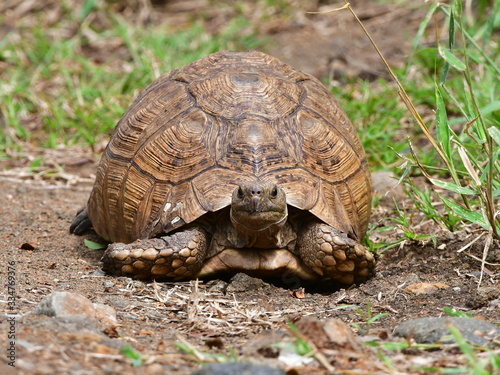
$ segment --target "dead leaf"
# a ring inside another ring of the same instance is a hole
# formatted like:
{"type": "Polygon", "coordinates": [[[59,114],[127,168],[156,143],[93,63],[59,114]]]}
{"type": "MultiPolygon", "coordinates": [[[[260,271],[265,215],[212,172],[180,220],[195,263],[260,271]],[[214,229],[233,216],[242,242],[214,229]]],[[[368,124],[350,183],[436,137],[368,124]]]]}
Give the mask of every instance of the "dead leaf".
{"type": "Polygon", "coordinates": [[[139,331],[139,335],[147,335],[152,336],[156,333],[150,330],[142,329],[139,331]]]}
{"type": "Polygon", "coordinates": [[[109,337],[112,338],[116,338],[120,337],[120,334],[119,334],[116,329],[119,327],[110,327],[112,326],[108,327],[102,331],[105,334],[109,337]]]}
{"type": "Polygon", "coordinates": [[[405,288],[405,292],[415,295],[424,295],[432,294],[438,291],[438,290],[450,288],[450,286],[443,283],[427,283],[423,282],[425,283],[419,283],[410,285],[405,288]]]}
{"type": "Polygon", "coordinates": [[[298,291],[290,291],[290,295],[291,295],[296,298],[301,299],[305,298],[305,292],[300,290],[296,290],[298,291]]]}

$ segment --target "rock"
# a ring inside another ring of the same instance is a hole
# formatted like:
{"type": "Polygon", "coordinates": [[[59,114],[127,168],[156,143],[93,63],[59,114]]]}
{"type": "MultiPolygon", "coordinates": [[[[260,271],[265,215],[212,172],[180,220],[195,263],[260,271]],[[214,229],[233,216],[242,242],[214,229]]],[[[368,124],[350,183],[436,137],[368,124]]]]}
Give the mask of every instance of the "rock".
{"type": "Polygon", "coordinates": [[[428,295],[433,294],[439,291],[439,290],[446,289],[450,288],[450,286],[443,283],[429,283],[423,282],[421,283],[411,284],[404,289],[406,292],[415,295],[428,295]]]}
{"type": "Polygon", "coordinates": [[[44,318],[40,318],[43,320],[32,321],[32,324],[37,330],[42,329],[48,330],[58,335],[62,333],[67,334],[77,334],[90,337],[95,341],[107,338],[97,327],[98,323],[97,320],[86,315],[80,314],[82,315],[62,316],[54,317],[54,319],[44,318]]]}
{"type": "Polygon", "coordinates": [[[230,282],[227,286],[226,293],[242,292],[259,289],[267,284],[261,279],[252,277],[244,273],[239,273],[231,278],[230,282]]]}
{"type": "Polygon", "coordinates": [[[494,301],[500,297],[500,288],[497,286],[490,286],[486,287],[482,287],[478,288],[477,293],[471,300],[468,305],[469,306],[475,309],[481,308],[482,307],[488,305],[490,301],[494,301]]]}
{"type": "Polygon", "coordinates": [[[329,338],[324,331],[323,324],[320,320],[315,317],[311,316],[306,316],[294,323],[296,328],[310,340],[316,347],[320,349],[327,348],[329,345],[329,338]]]}
{"type": "Polygon", "coordinates": [[[79,294],[68,292],[54,292],[44,297],[42,301],[35,308],[34,314],[38,315],[42,315],[62,317],[83,314],[95,318],[95,311],[93,303],[85,297],[79,294]]]}
{"type": "Polygon", "coordinates": [[[105,347],[112,348],[114,353],[125,345],[124,341],[110,338],[99,329],[99,321],[86,315],[76,315],[61,317],[43,318],[40,316],[29,316],[22,320],[23,324],[33,327],[33,334],[43,337],[44,332],[50,332],[51,335],[57,337],[59,344],[63,345],[68,342],[78,342],[78,345],[85,346],[90,350],[96,351],[96,345],[104,345],[105,347]]]}
{"type": "Polygon", "coordinates": [[[399,201],[405,198],[406,194],[403,187],[398,182],[398,177],[390,172],[378,171],[371,174],[372,178],[373,192],[375,196],[380,196],[380,202],[386,204],[391,203],[393,198],[399,201]]]}
{"type": "Polygon", "coordinates": [[[228,283],[222,280],[216,280],[218,279],[214,280],[209,280],[206,284],[207,291],[211,293],[219,293],[224,294],[228,285],[228,283]]]}
{"type": "Polygon", "coordinates": [[[394,330],[393,335],[395,336],[414,339],[418,343],[453,343],[455,340],[451,337],[447,337],[451,335],[447,325],[450,324],[460,331],[464,338],[470,343],[476,345],[485,346],[495,337],[500,335],[500,329],[493,324],[476,319],[470,318],[444,317],[435,317],[431,318],[421,318],[409,320],[400,325],[394,330]]]}
{"type": "Polygon", "coordinates": [[[115,286],[116,283],[113,281],[107,281],[103,282],[103,284],[104,288],[109,289],[115,286]]]}
{"type": "Polygon", "coordinates": [[[34,315],[42,315],[58,317],[69,317],[77,315],[85,315],[90,317],[96,319],[107,327],[117,327],[116,313],[114,309],[110,306],[98,303],[93,303],[87,298],[79,294],[70,292],[53,292],[45,297],[36,307],[34,311],[34,315]]]}
{"type": "Polygon", "coordinates": [[[328,319],[324,324],[324,330],[326,334],[330,340],[330,346],[333,346],[338,349],[355,351],[360,352],[363,350],[361,345],[356,336],[348,325],[342,321],[338,319],[328,319]]]}
{"type": "Polygon", "coordinates": [[[498,299],[496,299],[489,302],[487,306],[488,309],[500,309],[500,298],[498,299]]]}
{"type": "Polygon", "coordinates": [[[327,321],[323,322],[314,317],[309,316],[301,319],[295,323],[295,325],[299,331],[310,339],[318,349],[322,349],[326,348],[331,349],[347,351],[362,351],[362,346],[349,326],[340,320],[338,319],[328,319],[327,321]]]}
{"type": "Polygon", "coordinates": [[[93,303],[95,311],[95,318],[108,327],[117,327],[118,323],[117,322],[116,316],[116,312],[114,308],[108,305],[103,304],[99,303],[93,303]]]}
{"type": "Polygon", "coordinates": [[[294,339],[284,330],[266,330],[261,333],[249,339],[241,349],[241,355],[248,358],[255,358],[257,354],[260,356],[259,360],[262,358],[278,358],[280,351],[276,344],[285,342],[292,343],[294,339]]]}
{"type": "Polygon", "coordinates": [[[201,368],[190,375],[235,375],[233,374],[242,375],[285,375],[285,373],[282,369],[274,368],[269,366],[252,364],[251,363],[235,362],[227,362],[229,363],[213,364],[201,368]]]}

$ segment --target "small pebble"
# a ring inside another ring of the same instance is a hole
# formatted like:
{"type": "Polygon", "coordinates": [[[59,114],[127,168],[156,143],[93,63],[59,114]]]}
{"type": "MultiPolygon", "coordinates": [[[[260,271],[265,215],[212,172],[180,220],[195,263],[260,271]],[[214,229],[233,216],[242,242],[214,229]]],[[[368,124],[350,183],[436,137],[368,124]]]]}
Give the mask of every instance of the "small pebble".
{"type": "Polygon", "coordinates": [[[265,365],[258,365],[249,363],[237,362],[227,362],[229,363],[213,364],[207,365],[191,374],[192,375],[262,375],[285,375],[286,373],[281,369],[275,368],[265,365]]]}
{"type": "Polygon", "coordinates": [[[425,318],[411,319],[401,324],[394,331],[392,335],[406,338],[410,337],[418,343],[453,343],[454,341],[448,328],[448,324],[453,325],[463,336],[471,344],[482,346],[486,346],[491,343],[490,339],[500,335],[500,328],[490,323],[476,319],[470,318],[446,317],[434,317],[430,318],[425,318]]]}

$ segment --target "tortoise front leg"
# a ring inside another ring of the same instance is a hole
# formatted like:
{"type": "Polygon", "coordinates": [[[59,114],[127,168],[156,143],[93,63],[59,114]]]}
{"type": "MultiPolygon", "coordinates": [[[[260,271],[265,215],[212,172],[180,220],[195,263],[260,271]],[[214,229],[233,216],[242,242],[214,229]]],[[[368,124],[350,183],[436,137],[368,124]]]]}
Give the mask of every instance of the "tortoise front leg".
{"type": "Polygon", "coordinates": [[[358,283],[366,280],[373,274],[373,270],[375,266],[375,259],[369,250],[354,240],[350,238],[344,233],[318,220],[312,220],[302,226],[298,234],[297,243],[301,259],[318,274],[325,277],[329,277],[344,284],[358,283]]]}
{"type": "Polygon", "coordinates": [[[130,244],[118,243],[110,244],[102,258],[104,270],[116,275],[133,276],[139,279],[154,279],[158,280],[173,279],[177,280],[189,278],[198,272],[204,261],[207,249],[207,233],[201,226],[191,226],[172,234],[157,238],[138,240],[130,244]]]}

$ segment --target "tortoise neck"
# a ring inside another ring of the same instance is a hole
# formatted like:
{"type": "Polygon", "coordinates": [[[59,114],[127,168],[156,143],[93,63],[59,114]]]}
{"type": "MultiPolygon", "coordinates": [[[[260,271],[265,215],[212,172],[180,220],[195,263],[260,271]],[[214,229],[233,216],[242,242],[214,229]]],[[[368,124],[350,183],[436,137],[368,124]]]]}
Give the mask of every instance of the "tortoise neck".
{"type": "Polygon", "coordinates": [[[288,218],[287,212],[285,212],[280,220],[266,225],[261,228],[249,228],[249,226],[238,221],[233,215],[231,209],[230,216],[232,225],[237,235],[234,245],[239,248],[246,247],[271,248],[280,248],[286,246],[286,240],[284,234],[284,228],[288,218]]]}

